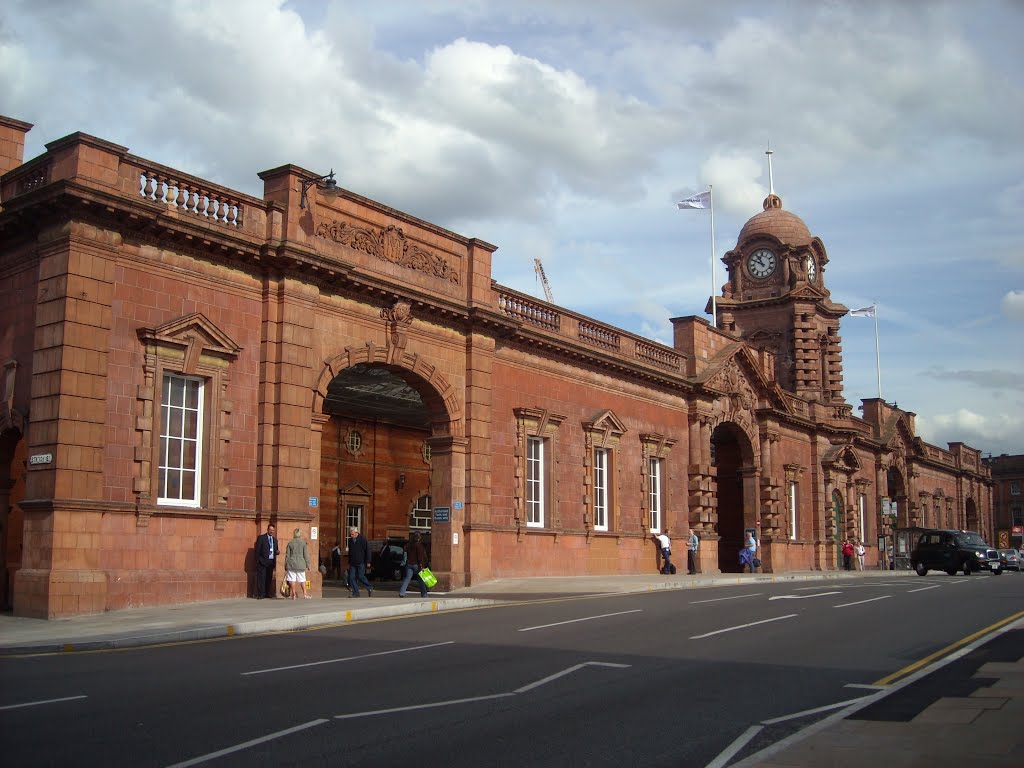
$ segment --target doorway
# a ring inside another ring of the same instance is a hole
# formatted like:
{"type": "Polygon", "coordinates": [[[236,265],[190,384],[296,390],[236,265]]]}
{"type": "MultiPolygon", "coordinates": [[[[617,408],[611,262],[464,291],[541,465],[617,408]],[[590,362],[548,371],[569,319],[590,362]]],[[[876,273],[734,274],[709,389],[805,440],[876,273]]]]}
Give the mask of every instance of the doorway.
{"type": "Polygon", "coordinates": [[[740,573],[739,550],[743,547],[745,528],[755,528],[756,513],[747,510],[748,484],[753,484],[753,458],[747,437],[734,423],[726,422],[716,427],[711,436],[711,462],[716,472],[716,490],[718,519],[717,532],[719,536],[718,549],[718,567],[722,573],[740,573]]]}

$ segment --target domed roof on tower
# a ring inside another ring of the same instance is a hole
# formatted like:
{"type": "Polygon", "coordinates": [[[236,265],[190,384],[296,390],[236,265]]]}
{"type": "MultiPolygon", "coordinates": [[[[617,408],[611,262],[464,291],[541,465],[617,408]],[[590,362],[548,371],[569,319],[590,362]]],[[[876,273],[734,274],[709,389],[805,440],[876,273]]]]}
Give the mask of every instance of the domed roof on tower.
{"type": "Polygon", "coordinates": [[[737,242],[740,247],[748,240],[754,237],[766,235],[773,236],[784,244],[800,247],[810,245],[813,239],[806,225],[801,218],[790,212],[783,209],[781,197],[771,192],[763,202],[763,212],[756,214],[748,220],[741,230],[737,242]]]}

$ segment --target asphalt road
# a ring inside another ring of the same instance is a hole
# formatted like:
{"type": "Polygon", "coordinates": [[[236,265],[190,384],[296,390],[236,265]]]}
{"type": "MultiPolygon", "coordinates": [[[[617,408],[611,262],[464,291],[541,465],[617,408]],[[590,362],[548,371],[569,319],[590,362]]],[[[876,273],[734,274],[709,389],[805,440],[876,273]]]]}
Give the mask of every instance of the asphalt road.
{"type": "Polygon", "coordinates": [[[1024,574],[946,576],[730,587],[565,599],[379,620],[309,631],[130,650],[0,660],[0,734],[5,764],[21,766],[406,766],[706,766],[713,762],[754,724],[773,721],[746,750],[758,748],[828,714],[837,705],[871,693],[878,681],[1020,610],[1024,602],[1024,574]]]}

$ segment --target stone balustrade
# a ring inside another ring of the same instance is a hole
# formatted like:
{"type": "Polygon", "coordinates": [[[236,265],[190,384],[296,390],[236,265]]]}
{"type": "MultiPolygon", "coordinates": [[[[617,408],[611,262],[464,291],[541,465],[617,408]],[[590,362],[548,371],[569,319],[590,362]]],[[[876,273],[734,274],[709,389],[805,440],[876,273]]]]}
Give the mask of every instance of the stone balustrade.
{"type": "Polygon", "coordinates": [[[502,291],[498,292],[498,309],[503,313],[519,321],[553,331],[558,331],[560,326],[560,314],[549,306],[537,301],[532,301],[522,296],[502,291]]]}
{"type": "Polygon", "coordinates": [[[144,199],[164,203],[178,212],[203,218],[230,227],[241,227],[245,217],[245,205],[238,194],[193,177],[141,163],[138,168],[139,176],[138,194],[144,199]]]}
{"type": "Polygon", "coordinates": [[[498,285],[493,284],[497,298],[498,310],[507,316],[521,322],[553,333],[561,337],[574,340],[674,373],[682,373],[686,356],[680,352],[626,332],[612,326],[603,324],[498,285]]]}

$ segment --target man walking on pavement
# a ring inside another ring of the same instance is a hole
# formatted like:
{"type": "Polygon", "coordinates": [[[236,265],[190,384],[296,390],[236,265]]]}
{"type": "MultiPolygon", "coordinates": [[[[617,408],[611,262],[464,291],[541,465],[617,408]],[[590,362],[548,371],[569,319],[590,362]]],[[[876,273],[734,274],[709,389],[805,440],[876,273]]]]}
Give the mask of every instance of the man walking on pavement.
{"type": "Polygon", "coordinates": [[[687,557],[688,575],[694,575],[697,573],[696,564],[696,554],[699,548],[699,538],[694,530],[690,528],[687,544],[687,557]]]}
{"type": "Polygon", "coordinates": [[[348,575],[349,585],[352,591],[350,597],[359,598],[359,584],[361,583],[367,587],[368,597],[373,597],[373,589],[366,576],[366,569],[370,561],[370,554],[368,541],[359,531],[357,527],[350,527],[349,532],[349,562],[348,575]]]}
{"type": "Polygon", "coordinates": [[[660,574],[669,574],[673,573],[675,569],[670,560],[671,554],[671,542],[669,536],[669,530],[666,528],[664,532],[656,535],[654,537],[658,543],[662,554],[662,566],[660,570],[660,574]]]}

